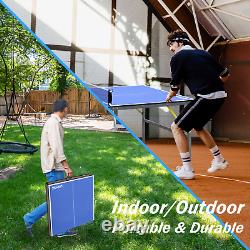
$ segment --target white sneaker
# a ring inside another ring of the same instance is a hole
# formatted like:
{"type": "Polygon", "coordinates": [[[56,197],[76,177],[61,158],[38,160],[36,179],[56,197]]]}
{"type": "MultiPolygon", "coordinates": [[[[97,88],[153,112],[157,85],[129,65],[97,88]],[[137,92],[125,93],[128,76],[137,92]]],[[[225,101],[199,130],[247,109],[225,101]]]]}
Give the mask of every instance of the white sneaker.
{"type": "Polygon", "coordinates": [[[219,170],[222,170],[226,168],[229,164],[226,160],[225,160],[221,162],[217,162],[213,159],[211,163],[211,167],[207,170],[209,173],[213,173],[219,170]]]}
{"type": "Polygon", "coordinates": [[[183,166],[179,167],[179,165],[176,169],[176,171],[174,171],[174,174],[181,179],[194,179],[195,176],[192,170],[188,170],[184,169],[184,167],[183,166]]]}

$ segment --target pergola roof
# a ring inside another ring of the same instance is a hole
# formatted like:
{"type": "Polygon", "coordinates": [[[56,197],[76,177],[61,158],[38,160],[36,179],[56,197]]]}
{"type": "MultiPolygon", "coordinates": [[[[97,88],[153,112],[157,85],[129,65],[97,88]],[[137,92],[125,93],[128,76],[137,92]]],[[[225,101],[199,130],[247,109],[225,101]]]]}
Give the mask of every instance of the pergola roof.
{"type": "Polygon", "coordinates": [[[164,25],[169,31],[179,28],[187,31],[195,47],[209,50],[218,40],[232,40],[240,38],[250,37],[250,0],[144,0],[147,4],[151,6],[158,15],[158,17],[164,25]]]}

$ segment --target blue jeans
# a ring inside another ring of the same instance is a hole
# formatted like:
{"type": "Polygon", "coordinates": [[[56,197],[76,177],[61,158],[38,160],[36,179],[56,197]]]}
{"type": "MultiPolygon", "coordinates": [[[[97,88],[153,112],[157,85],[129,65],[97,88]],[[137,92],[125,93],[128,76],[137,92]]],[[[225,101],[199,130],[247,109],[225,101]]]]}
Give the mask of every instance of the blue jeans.
{"type": "MultiPolygon", "coordinates": [[[[47,213],[47,204],[48,203],[44,202],[33,210],[32,212],[25,214],[23,218],[25,223],[27,227],[32,227],[33,224],[47,213]]],[[[51,182],[59,180],[64,179],[65,173],[64,171],[57,171],[53,170],[50,172],[45,174],[48,181],[51,182]]]]}

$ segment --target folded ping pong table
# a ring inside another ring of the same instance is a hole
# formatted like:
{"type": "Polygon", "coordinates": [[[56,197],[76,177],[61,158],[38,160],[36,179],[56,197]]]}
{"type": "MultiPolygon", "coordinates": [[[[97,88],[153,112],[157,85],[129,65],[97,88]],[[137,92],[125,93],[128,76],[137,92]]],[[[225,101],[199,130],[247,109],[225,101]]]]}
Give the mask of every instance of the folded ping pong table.
{"type": "Polygon", "coordinates": [[[185,105],[190,102],[192,98],[186,96],[178,95],[172,98],[172,102],[166,102],[166,98],[168,94],[168,91],[161,90],[153,88],[148,86],[141,85],[139,86],[125,86],[103,87],[104,88],[95,87],[90,89],[110,108],[116,113],[120,110],[138,109],[142,109],[142,140],[145,141],[146,137],[145,132],[145,128],[146,124],[151,124],[159,127],[165,129],[169,130],[171,128],[164,125],[156,122],[146,118],[145,114],[146,108],[151,108],[169,106],[176,106],[185,105]]]}
{"type": "Polygon", "coordinates": [[[94,175],[85,175],[81,176],[73,177],[53,182],[46,182],[46,195],[48,207],[48,211],[49,231],[50,235],[53,236],[64,233],[69,230],[78,226],[92,222],[94,219],[94,175]]]}

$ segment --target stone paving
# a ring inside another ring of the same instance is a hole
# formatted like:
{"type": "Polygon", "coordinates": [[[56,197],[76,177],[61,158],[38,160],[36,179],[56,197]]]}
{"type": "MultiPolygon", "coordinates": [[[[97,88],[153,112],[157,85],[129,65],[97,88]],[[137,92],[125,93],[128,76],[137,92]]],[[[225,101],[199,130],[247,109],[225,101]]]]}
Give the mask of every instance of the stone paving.
{"type": "MultiPolygon", "coordinates": [[[[116,132],[118,131],[115,127],[113,117],[109,115],[94,115],[90,117],[83,115],[68,115],[67,118],[63,119],[63,124],[64,128],[86,129],[87,130],[107,131],[111,131],[116,132]]],[[[22,120],[24,125],[43,126],[49,116],[44,114],[38,114],[36,115],[22,116],[22,120]]],[[[5,117],[4,116],[0,116],[0,125],[2,126],[5,119],[5,117]]],[[[17,122],[15,121],[8,121],[8,124],[17,124],[17,122]]],[[[126,132],[123,130],[119,130],[120,133],[121,132],[126,132]]]]}

